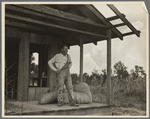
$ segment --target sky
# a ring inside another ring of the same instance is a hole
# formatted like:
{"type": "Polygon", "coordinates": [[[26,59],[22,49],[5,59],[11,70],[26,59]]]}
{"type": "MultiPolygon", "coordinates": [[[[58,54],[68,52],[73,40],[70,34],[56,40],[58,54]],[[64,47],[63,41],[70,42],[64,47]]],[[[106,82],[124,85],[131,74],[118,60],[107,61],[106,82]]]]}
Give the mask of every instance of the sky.
{"type": "MultiPolygon", "coordinates": [[[[141,31],[140,38],[135,35],[126,36],[123,41],[118,38],[114,39],[112,39],[112,65],[111,67],[113,71],[113,65],[119,61],[121,61],[128,69],[129,73],[131,69],[134,69],[135,65],[142,66],[143,66],[145,71],[147,71],[147,65],[148,67],[147,61],[148,55],[147,57],[148,51],[148,43],[149,45],[147,33],[148,22],[147,24],[148,17],[148,13],[146,8],[144,2],[95,2],[97,3],[93,4],[106,18],[113,16],[115,16],[115,13],[106,5],[109,4],[114,4],[117,9],[122,13],[125,14],[127,19],[136,29],[141,31]]],[[[107,47],[106,41],[99,41],[96,46],[92,43],[88,44],[84,44],[83,69],[83,73],[87,72],[90,76],[93,70],[98,70],[98,73],[102,73],[102,69],[107,69],[107,47]]],[[[79,74],[80,60],[80,47],[78,46],[71,46],[68,52],[68,54],[70,54],[72,61],[73,64],[71,68],[71,73],[75,73],[79,74]]],[[[125,26],[121,27],[117,29],[122,33],[126,33],[131,31],[130,29],[125,26]]],[[[110,23],[114,24],[117,24],[123,22],[120,20],[115,20],[110,23]]]]}
{"type": "MultiPolygon", "coordinates": [[[[147,70],[146,67],[149,64],[146,64],[147,52],[148,45],[147,36],[147,30],[146,30],[148,25],[147,22],[147,16],[148,12],[146,11],[145,6],[143,3],[139,2],[131,2],[133,3],[125,2],[109,2],[109,4],[114,4],[117,9],[122,13],[126,15],[126,17],[129,21],[136,29],[141,31],[140,37],[135,36],[137,35],[132,35],[124,37],[124,39],[122,42],[119,38],[113,39],[112,40],[112,65],[111,67],[113,71],[113,65],[119,61],[121,61],[128,69],[129,73],[131,69],[134,69],[135,65],[142,66],[143,66],[145,71],[147,70]]],[[[83,72],[85,73],[91,74],[93,70],[98,70],[98,73],[102,73],[102,69],[107,69],[107,47],[106,41],[100,41],[96,46],[92,43],[88,44],[84,44],[83,68],[83,72]]],[[[79,74],[80,60],[80,47],[78,46],[71,46],[69,51],[68,54],[70,54],[73,64],[71,69],[71,73],[75,73],[79,74]]],[[[103,2],[99,2],[95,4],[93,4],[106,18],[116,15],[111,10],[106,4],[108,3],[103,2]]],[[[130,31],[131,30],[126,27],[118,27],[121,32],[121,33],[125,33],[130,31]]],[[[116,20],[111,23],[113,24],[117,24],[123,22],[120,20],[116,20]]]]}

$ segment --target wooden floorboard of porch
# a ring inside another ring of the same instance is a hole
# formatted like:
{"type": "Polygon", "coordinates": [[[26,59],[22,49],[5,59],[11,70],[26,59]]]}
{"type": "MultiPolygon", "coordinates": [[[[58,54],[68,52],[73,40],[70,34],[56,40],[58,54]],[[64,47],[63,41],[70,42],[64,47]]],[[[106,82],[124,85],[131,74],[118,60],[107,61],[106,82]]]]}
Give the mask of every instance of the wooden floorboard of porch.
{"type": "Polygon", "coordinates": [[[79,107],[75,107],[68,105],[70,104],[65,104],[64,106],[60,107],[58,107],[56,103],[54,104],[50,104],[42,105],[38,104],[38,101],[33,101],[23,102],[23,103],[19,101],[9,101],[8,104],[11,104],[19,107],[18,109],[14,110],[7,110],[7,114],[10,115],[67,115],[95,115],[111,115],[111,107],[106,104],[98,103],[82,104],[79,105],[79,107]],[[22,106],[23,104],[23,108],[21,108],[22,106]]]}

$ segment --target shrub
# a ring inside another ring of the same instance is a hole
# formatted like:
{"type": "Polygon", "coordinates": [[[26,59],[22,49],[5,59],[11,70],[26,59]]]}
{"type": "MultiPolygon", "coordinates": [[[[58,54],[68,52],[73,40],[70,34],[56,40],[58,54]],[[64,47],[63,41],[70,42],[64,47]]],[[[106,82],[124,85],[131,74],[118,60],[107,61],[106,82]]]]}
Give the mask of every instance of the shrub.
{"type": "Polygon", "coordinates": [[[131,78],[130,77],[128,83],[127,81],[128,88],[125,93],[126,95],[130,96],[134,96],[138,97],[141,101],[146,102],[146,78],[139,77],[137,78],[135,79],[137,80],[134,80],[131,78]]]}

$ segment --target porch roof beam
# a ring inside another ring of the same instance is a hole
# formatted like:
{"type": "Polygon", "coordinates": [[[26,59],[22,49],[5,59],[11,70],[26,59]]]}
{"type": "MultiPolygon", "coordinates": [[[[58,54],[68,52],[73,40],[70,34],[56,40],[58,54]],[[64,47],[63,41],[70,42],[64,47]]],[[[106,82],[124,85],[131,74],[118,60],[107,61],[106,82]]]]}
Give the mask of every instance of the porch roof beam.
{"type": "Polygon", "coordinates": [[[133,32],[127,32],[129,33],[124,33],[123,36],[126,36],[136,34],[133,32]]]}
{"type": "Polygon", "coordinates": [[[116,7],[112,4],[107,4],[110,9],[119,17],[120,17],[121,20],[125,23],[126,23],[127,26],[139,37],[140,37],[140,32],[136,30],[134,26],[124,17],[116,7]]]}
{"type": "Polygon", "coordinates": [[[91,36],[87,36],[83,35],[85,36],[82,35],[83,41],[84,44],[84,39],[87,39],[95,45],[97,45],[97,40],[91,36]]]}
{"type": "Polygon", "coordinates": [[[59,10],[51,8],[46,6],[40,5],[17,5],[17,6],[28,9],[38,12],[50,15],[61,18],[68,20],[69,20],[82,23],[91,25],[96,26],[103,28],[109,28],[105,25],[104,25],[97,23],[91,19],[84,17],[76,15],[69,13],[59,10]]]}
{"type": "Polygon", "coordinates": [[[23,14],[27,14],[34,15],[39,17],[46,18],[54,20],[58,20],[62,22],[66,22],[65,21],[64,19],[60,19],[57,17],[52,16],[48,15],[38,12],[27,9],[19,7],[20,6],[9,5],[7,5],[5,6],[6,10],[10,10],[15,12],[19,12],[18,11],[22,13],[23,14]]]}
{"type": "Polygon", "coordinates": [[[7,18],[13,19],[21,21],[26,21],[24,22],[32,23],[45,26],[56,28],[60,29],[74,32],[83,34],[90,35],[98,37],[105,38],[107,39],[109,37],[102,35],[98,34],[85,31],[74,29],[61,26],[49,23],[44,22],[37,20],[29,18],[25,17],[27,18],[23,17],[21,17],[19,16],[6,13],[5,16],[7,18]]]}
{"type": "Polygon", "coordinates": [[[97,42],[95,41],[93,41],[94,45],[97,45],[97,42]]]}
{"type": "MultiPolygon", "coordinates": [[[[113,16],[108,18],[107,17],[107,21],[112,21],[120,18],[118,17],[120,16],[113,16]]],[[[125,16],[124,17],[126,16],[123,14],[121,14],[125,16]]]]}
{"type": "Polygon", "coordinates": [[[21,28],[28,29],[36,31],[40,31],[41,32],[46,31],[46,29],[34,26],[33,26],[26,24],[19,23],[5,20],[5,24],[6,26],[15,27],[21,28]]]}
{"type": "Polygon", "coordinates": [[[119,27],[127,25],[125,23],[121,23],[120,24],[112,25],[115,27],[119,27]]]}
{"type": "Polygon", "coordinates": [[[65,37],[67,36],[63,36],[58,39],[61,40],[65,43],[65,44],[69,46],[74,45],[79,45],[78,41],[73,40],[69,40],[72,39],[68,37],[70,36],[65,37]],[[67,41],[66,42],[66,40],[67,40],[67,41]],[[69,41],[71,42],[68,42],[69,41]]]}
{"type": "Polygon", "coordinates": [[[68,37],[64,37],[69,41],[70,41],[74,44],[80,46],[80,40],[79,42],[78,37],[74,37],[74,39],[72,39],[71,35],[66,36],[68,37]]]}
{"type": "MultiPolygon", "coordinates": [[[[23,28],[32,30],[42,32],[46,30],[46,29],[34,26],[32,26],[25,24],[15,22],[5,21],[6,26],[13,27],[23,28]]],[[[73,39],[69,36],[65,37],[64,36],[58,39],[63,40],[64,43],[65,41],[65,44],[69,45],[76,45],[80,46],[80,42],[78,41],[78,37],[76,38],[75,36],[75,40],[72,40],[70,39],[73,39]],[[64,39],[70,40],[72,41],[69,43],[71,44],[67,44],[65,40],[64,39]]],[[[48,32],[47,33],[48,35],[48,32]]]]}
{"type": "Polygon", "coordinates": [[[120,31],[115,28],[111,28],[113,25],[109,22],[107,20],[94,6],[90,5],[86,5],[86,6],[96,17],[97,15],[97,19],[98,18],[109,27],[110,27],[113,32],[122,40],[123,40],[123,37],[120,31]]]}

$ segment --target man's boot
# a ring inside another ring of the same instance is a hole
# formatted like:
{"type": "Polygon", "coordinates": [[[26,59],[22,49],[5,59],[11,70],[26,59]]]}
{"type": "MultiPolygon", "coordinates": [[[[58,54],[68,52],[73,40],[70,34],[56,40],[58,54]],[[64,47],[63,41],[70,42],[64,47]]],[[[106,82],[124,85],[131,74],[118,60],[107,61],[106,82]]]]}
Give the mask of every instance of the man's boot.
{"type": "Polygon", "coordinates": [[[60,107],[64,105],[64,102],[58,102],[58,105],[56,106],[60,107]]]}
{"type": "Polygon", "coordinates": [[[76,107],[80,105],[76,104],[76,103],[74,100],[73,102],[71,102],[70,106],[75,106],[76,107]]]}

